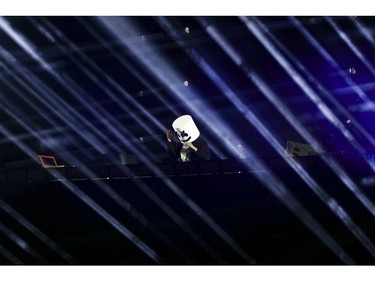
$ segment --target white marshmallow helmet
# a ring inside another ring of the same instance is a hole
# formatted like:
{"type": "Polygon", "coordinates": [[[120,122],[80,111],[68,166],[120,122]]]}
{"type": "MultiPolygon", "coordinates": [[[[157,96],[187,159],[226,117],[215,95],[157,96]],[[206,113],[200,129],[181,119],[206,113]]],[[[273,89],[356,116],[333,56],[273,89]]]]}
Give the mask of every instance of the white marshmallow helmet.
{"type": "Polygon", "coordinates": [[[199,137],[200,133],[191,116],[189,115],[185,115],[178,117],[172,124],[172,126],[175,132],[176,132],[179,139],[182,143],[188,142],[192,142],[196,140],[199,137]]]}

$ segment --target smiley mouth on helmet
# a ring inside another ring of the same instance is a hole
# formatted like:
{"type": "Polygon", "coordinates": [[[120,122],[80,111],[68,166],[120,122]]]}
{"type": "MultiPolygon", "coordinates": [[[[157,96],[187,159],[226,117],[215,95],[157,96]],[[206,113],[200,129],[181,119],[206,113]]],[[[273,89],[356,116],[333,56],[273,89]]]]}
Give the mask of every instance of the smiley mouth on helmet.
{"type": "Polygon", "coordinates": [[[179,138],[181,142],[188,142],[191,138],[191,137],[190,135],[187,139],[183,139],[179,138]]]}

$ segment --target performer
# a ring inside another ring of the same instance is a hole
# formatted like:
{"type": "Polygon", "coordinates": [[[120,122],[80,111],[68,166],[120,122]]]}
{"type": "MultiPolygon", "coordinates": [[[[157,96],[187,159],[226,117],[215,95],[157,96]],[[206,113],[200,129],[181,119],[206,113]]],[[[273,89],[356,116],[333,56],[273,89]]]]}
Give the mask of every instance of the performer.
{"type": "Polygon", "coordinates": [[[176,119],[172,124],[173,130],[169,130],[167,133],[167,150],[169,159],[176,159],[180,161],[185,162],[197,160],[209,160],[211,157],[211,153],[207,143],[204,139],[200,137],[200,133],[193,120],[190,115],[183,115],[176,119]],[[179,142],[174,141],[174,135],[176,132],[179,142]]]}

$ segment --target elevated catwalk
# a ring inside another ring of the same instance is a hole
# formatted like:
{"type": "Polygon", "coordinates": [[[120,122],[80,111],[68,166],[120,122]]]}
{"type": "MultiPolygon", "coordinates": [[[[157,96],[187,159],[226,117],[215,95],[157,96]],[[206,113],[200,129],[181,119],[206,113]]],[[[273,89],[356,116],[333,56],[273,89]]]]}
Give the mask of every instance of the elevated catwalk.
{"type": "MultiPolygon", "coordinates": [[[[90,167],[95,176],[89,177],[85,171],[78,167],[64,167],[49,169],[37,167],[2,171],[0,182],[0,241],[3,250],[0,254],[0,264],[24,263],[29,264],[68,264],[72,263],[93,265],[168,264],[223,264],[306,265],[346,264],[345,259],[341,257],[299,219],[285,204],[280,202],[261,179],[268,179],[270,170],[277,177],[319,224],[345,254],[356,264],[375,264],[375,258],[369,247],[362,244],[345,225],[287,163],[283,157],[263,159],[269,171],[246,168],[240,160],[229,160],[183,163],[160,163],[156,165],[161,172],[156,174],[143,165],[113,166],[98,166],[90,167]],[[40,237],[36,229],[41,232],[58,247],[53,247],[40,237]]],[[[370,241],[370,245],[375,242],[374,217],[353,193],[344,181],[316,155],[295,158],[326,193],[337,201],[341,207],[370,241]]],[[[333,155],[367,199],[371,202],[375,201],[373,172],[363,158],[350,155],[333,155]]]]}

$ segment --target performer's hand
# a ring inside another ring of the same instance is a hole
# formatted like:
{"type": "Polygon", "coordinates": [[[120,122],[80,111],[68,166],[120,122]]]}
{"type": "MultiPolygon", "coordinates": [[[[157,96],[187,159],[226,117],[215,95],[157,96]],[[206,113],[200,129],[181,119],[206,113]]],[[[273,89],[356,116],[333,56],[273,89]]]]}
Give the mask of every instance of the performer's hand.
{"type": "Polygon", "coordinates": [[[186,144],[195,151],[199,150],[198,149],[198,148],[194,146],[192,142],[187,142],[186,144]]]}

